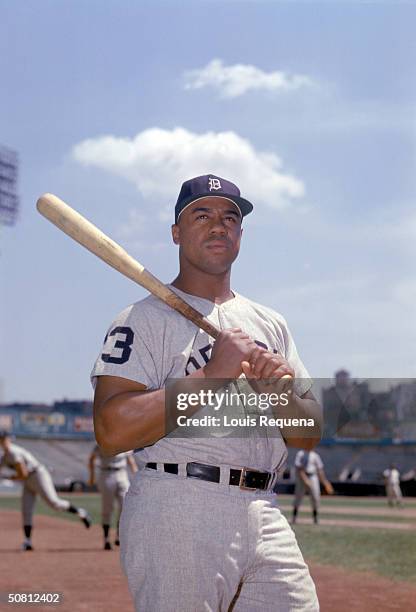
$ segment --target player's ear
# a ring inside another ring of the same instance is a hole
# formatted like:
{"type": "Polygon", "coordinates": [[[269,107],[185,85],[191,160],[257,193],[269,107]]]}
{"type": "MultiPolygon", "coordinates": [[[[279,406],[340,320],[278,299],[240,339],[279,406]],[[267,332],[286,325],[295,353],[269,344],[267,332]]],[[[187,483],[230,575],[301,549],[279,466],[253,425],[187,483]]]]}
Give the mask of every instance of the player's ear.
{"type": "Polygon", "coordinates": [[[171,227],[172,237],[173,241],[175,244],[179,244],[180,242],[180,230],[179,225],[175,224],[174,223],[171,227]]]}

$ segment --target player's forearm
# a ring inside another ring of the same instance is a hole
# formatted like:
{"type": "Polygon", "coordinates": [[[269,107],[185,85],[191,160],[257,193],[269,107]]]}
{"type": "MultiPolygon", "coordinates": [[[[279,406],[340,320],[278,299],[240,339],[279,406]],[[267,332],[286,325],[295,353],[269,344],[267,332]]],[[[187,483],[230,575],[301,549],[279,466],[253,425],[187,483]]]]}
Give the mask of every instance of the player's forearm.
{"type": "Polygon", "coordinates": [[[322,485],[325,485],[328,481],[324,472],[322,469],[318,469],[317,472],[319,480],[322,485]]]}
{"type": "Polygon", "coordinates": [[[323,425],[323,412],[321,407],[316,400],[305,397],[302,398],[295,395],[286,410],[284,410],[284,415],[279,408],[279,417],[286,418],[295,419],[299,420],[304,419],[313,421],[313,425],[302,426],[296,425],[281,428],[281,432],[286,442],[287,446],[311,450],[318,444],[322,437],[323,425]]]}
{"type": "Polygon", "coordinates": [[[91,483],[95,480],[95,455],[91,455],[88,465],[89,469],[89,479],[91,483]]]}
{"type": "MultiPolygon", "coordinates": [[[[165,388],[151,391],[131,391],[123,392],[113,396],[99,407],[94,406],[94,427],[96,439],[99,445],[106,453],[113,454],[151,445],[166,435],[175,428],[168,416],[166,408],[166,399],[165,388]]],[[[207,384],[204,367],[185,378],[187,391],[191,390],[193,379],[195,382],[195,391],[199,388],[201,384],[207,384]]],[[[197,406],[186,412],[190,415],[200,408],[197,406]]]]}
{"type": "Polygon", "coordinates": [[[132,472],[134,473],[138,471],[138,467],[134,459],[130,456],[128,459],[128,464],[132,472]]]}

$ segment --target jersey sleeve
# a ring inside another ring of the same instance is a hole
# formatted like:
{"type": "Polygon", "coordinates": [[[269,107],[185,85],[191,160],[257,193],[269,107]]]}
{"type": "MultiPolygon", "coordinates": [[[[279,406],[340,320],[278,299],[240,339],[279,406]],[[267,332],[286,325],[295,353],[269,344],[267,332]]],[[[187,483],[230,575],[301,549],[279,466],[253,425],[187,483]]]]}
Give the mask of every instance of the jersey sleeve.
{"type": "Polygon", "coordinates": [[[95,389],[97,376],[106,375],[115,376],[128,379],[145,385],[149,389],[159,389],[159,382],[155,363],[152,356],[151,335],[147,333],[147,323],[144,318],[139,317],[132,306],[120,313],[109,328],[104,340],[103,346],[96,360],[91,373],[91,382],[95,389]]]}

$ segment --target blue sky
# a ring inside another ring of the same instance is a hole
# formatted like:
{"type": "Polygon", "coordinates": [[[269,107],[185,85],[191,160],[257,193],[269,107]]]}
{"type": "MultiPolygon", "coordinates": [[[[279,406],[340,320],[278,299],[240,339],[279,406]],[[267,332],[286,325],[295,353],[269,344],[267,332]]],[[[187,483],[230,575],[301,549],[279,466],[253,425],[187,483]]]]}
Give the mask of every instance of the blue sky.
{"type": "Polygon", "coordinates": [[[123,307],[147,293],[110,269],[46,222],[35,210],[36,198],[45,191],[56,193],[120,243],[161,279],[169,283],[177,272],[177,251],[170,239],[171,214],[181,182],[195,174],[211,172],[235,181],[256,209],[245,222],[241,253],[233,269],[233,287],[244,295],[278,310],[286,317],[303,360],[314,377],[328,377],[342,365],[357,377],[413,377],[415,373],[416,233],[415,191],[416,81],[415,4],[411,2],[219,2],[194,0],[190,2],[0,2],[0,143],[19,151],[21,215],[15,228],[0,228],[2,337],[0,401],[50,401],[58,398],[90,398],[89,373],[109,323],[123,307]]]}

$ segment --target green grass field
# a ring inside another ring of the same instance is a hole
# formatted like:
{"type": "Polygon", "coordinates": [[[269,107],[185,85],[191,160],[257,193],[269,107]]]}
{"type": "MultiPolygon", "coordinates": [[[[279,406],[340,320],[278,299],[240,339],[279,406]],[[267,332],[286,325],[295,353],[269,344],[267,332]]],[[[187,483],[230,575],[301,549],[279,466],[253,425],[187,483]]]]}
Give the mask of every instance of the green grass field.
{"type": "MultiPolygon", "coordinates": [[[[310,525],[296,525],[295,532],[300,547],[306,560],[327,565],[342,567],[357,571],[369,571],[395,580],[408,581],[416,581],[416,530],[405,531],[371,528],[372,521],[379,520],[403,521],[399,509],[395,517],[355,515],[354,508],[386,508],[385,499],[358,499],[339,498],[322,498],[321,518],[357,518],[368,523],[369,529],[338,526],[310,525]],[[331,507],[345,507],[345,514],[331,514],[331,507]]],[[[85,507],[90,513],[94,523],[100,524],[100,496],[96,494],[61,495],[77,505],[85,507]]],[[[68,520],[78,520],[76,516],[66,513],[58,514],[39,500],[36,507],[36,512],[68,520]]],[[[0,508],[20,510],[20,499],[17,497],[0,496],[0,508]]],[[[285,515],[289,518],[290,514],[289,504],[291,500],[291,496],[281,496],[285,515]]],[[[309,502],[305,499],[301,515],[310,516],[309,502]]],[[[416,508],[416,502],[406,500],[406,508],[416,508]]]]}
{"type": "Polygon", "coordinates": [[[416,580],[416,530],[412,532],[399,531],[386,529],[370,529],[330,526],[296,525],[295,531],[298,542],[304,556],[309,561],[315,561],[323,564],[342,567],[357,571],[369,571],[392,579],[412,582],[416,580]]]}
{"type": "MultiPolygon", "coordinates": [[[[93,523],[100,524],[101,502],[99,494],[73,494],[59,493],[60,497],[70,500],[75,506],[80,506],[88,510],[92,518],[93,523]]],[[[35,511],[36,514],[42,514],[46,515],[73,521],[77,521],[79,520],[77,516],[67,512],[56,512],[40,499],[38,499],[36,504],[35,511]]],[[[16,496],[0,496],[0,509],[20,510],[20,497],[16,496]]]]}

